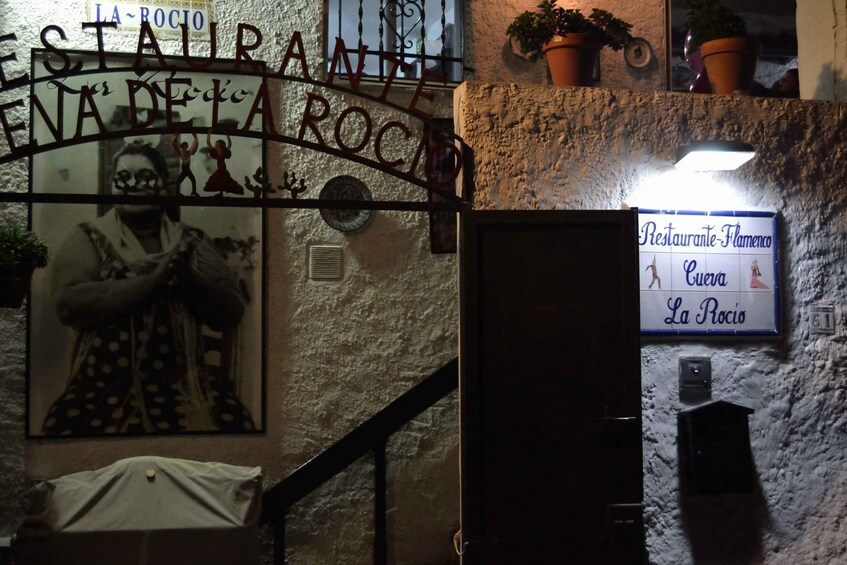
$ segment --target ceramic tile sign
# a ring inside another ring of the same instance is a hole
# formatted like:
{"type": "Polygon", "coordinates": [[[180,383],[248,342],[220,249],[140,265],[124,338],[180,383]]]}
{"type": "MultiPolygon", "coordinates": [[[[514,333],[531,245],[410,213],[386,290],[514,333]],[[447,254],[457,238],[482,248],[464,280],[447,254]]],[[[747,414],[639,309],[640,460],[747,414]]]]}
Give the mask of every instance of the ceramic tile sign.
{"type": "Polygon", "coordinates": [[[776,335],[780,331],[778,241],[776,213],[770,212],[731,211],[727,212],[704,212],[639,210],[640,301],[642,334],[699,335],[776,335]]]}
{"type": "Polygon", "coordinates": [[[181,24],[187,25],[189,32],[194,39],[209,35],[209,24],[214,18],[212,0],[125,0],[121,2],[112,2],[87,0],[88,21],[116,23],[118,29],[139,30],[142,21],[148,21],[157,36],[172,35],[181,36],[181,24]]]}

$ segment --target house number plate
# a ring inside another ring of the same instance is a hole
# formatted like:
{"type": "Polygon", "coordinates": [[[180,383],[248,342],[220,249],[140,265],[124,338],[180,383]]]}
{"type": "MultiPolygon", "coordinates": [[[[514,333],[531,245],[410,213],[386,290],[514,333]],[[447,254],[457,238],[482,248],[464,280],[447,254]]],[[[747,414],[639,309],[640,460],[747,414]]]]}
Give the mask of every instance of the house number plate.
{"type": "Polygon", "coordinates": [[[810,325],[812,334],[835,334],[835,308],[831,305],[824,305],[822,306],[814,306],[810,308],[810,325]]]}

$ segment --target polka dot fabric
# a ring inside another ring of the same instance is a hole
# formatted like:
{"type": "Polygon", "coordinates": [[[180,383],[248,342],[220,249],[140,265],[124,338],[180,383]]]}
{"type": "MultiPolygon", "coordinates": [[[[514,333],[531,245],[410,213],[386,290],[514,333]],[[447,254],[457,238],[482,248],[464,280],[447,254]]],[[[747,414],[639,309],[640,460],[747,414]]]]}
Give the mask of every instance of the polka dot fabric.
{"type": "MultiPolygon", "coordinates": [[[[201,326],[184,305],[171,296],[161,296],[141,305],[133,312],[104,327],[81,332],[77,335],[67,389],[51,406],[43,424],[43,432],[49,436],[169,433],[184,431],[247,431],[255,429],[251,415],[234,393],[225,367],[208,365],[206,360],[210,353],[217,358],[229,358],[222,352],[209,351],[202,337],[201,326]]],[[[89,225],[82,225],[101,257],[101,276],[106,280],[139,276],[151,271],[155,263],[148,261],[127,265],[102,234],[89,225]]],[[[203,233],[186,227],[183,237],[206,237],[203,233]]]]}

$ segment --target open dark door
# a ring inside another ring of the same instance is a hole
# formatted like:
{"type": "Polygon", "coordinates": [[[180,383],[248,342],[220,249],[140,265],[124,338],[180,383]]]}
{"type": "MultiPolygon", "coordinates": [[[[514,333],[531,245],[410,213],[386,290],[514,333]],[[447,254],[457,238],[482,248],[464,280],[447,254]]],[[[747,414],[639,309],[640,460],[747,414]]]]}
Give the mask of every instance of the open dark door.
{"type": "Polygon", "coordinates": [[[461,473],[463,564],[637,564],[643,561],[640,347],[637,269],[637,211],[472,211],[462,215],[460,228],[461,310],[460,393],[461,410],[461,473]]]}

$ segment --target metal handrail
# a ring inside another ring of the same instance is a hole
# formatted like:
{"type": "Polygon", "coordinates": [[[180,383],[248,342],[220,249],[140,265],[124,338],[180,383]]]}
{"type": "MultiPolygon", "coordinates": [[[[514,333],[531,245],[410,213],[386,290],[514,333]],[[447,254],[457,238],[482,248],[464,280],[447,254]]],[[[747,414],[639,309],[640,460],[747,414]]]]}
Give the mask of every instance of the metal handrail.
{"type": "Polygon", "coordinates": [[[284,563],[285,545],[285,517],[289,508],[363,456],[373,452],[375,465],[375,518],[374,562],[378,564],[385,563],[387,558],[386,541],[385,450],[388,439],[401,428],[436,402],[458,387],[458,360],[454,358],[423,381],[399,397],[326,450],[306,463],[268,490],[263,496],[261,524],[274,524],[274,563],[280,565],[284,563]]]}

